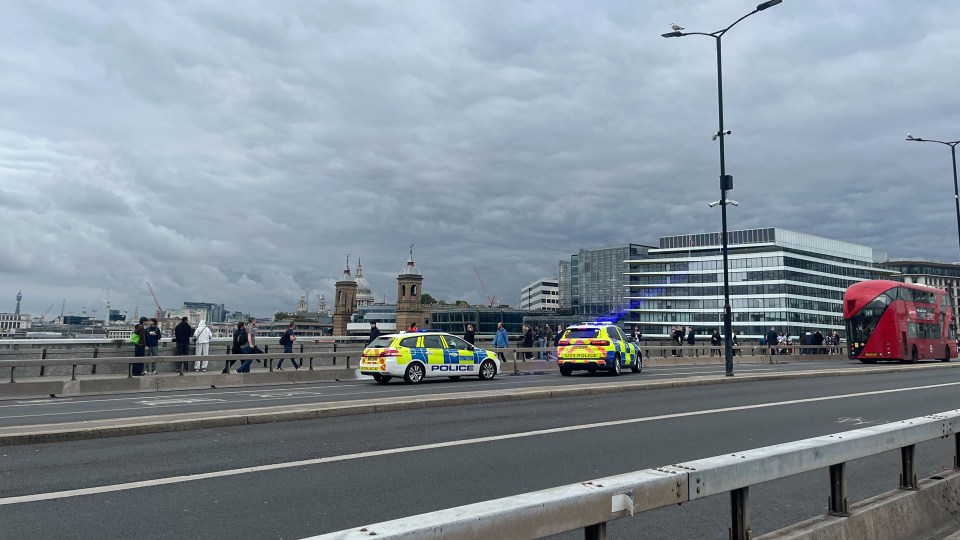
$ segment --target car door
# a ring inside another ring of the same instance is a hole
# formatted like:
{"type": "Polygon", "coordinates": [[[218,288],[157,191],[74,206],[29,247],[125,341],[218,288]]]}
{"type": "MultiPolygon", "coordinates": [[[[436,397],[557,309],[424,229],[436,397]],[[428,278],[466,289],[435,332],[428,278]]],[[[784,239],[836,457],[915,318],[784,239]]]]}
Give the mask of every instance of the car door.
{"type": "Polygon", "coordinates": [[[446,368],[446,355],[445,346],[439,335],[433,334],[422,336],[422,347],[425,349],[427,358],[426,376],[431,376],[446,375],[448,368],[446,368]]]}
{"type": "MultiPolygon", "coordinates": [[[[443,336],[446,343],[446,349],[447,361],[452,364],[458,364],[462,366],[472,366],[476,364],[478,360],[474,351],[474,347],[464,340],[453,336],[443,336]]],[[[471,368],[465,373],[477,373],[476,368],[471,368]]]]}
{"type": "Polygon", "coordinates": [[[607,333],[613,344],[616,351],[620,351],[625,366],[632,365],[636,362],[636,348],[633,344],[626,342],[626,337],[622,332],[620,328],[616,326],[607,327],[607,333]]]}

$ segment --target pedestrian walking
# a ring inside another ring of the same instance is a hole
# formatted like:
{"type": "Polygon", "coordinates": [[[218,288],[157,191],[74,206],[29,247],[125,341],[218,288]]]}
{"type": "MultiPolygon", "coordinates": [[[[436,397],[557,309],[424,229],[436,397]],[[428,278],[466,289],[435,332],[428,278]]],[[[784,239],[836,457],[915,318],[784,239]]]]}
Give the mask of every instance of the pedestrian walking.
{"type": "Polygon", "coordinates": [[[642,334],[639,329],[639,325],[634,325],[633,330],[631,334],[633,341],[639,345],[639,343],[642,339],[642,334]]]}
{"type": "Polygon", "coordinates": [[[413,333],[418,331],[416,322],[411,322],[408,327],[407,332],[409,332],[413,333]]]}
{"type": "Polygon", "coordinates": [[[380,336],[380,331],[377,325],[376,321],[370,321],[370,328],[369,332],[367,346],[380,336]]]}
{"type": "MultiPolygon", "coordinates": [[[[290,322],[287,328],[281,337],[279,342],[283,347],[283,352],[293,354],[293,346],[296,339],[295,328],[295,322],[290,322]]],[[[291,356],[290,360],[297,371],[300,367],[295,358],[291,356]]],[[[283,370],[282,365],[284,361],[284,357],[278,361],[277,370],[281,371],[283,370]]],[[[374,321],[372,322],[373,328],[371,334],[376,329],[374,321]]],[[[377,335],[379,335],[379,331],[377,331],[377,335]]]]}
{"type": "Polygon", "coordinates": [[[559,347],[559,342],[561,339],[564,332],[562,324],[558,323],[557,328],[557,330],[554,336],[554,348],[559,347]]]}
{"type": "Polygon", "coordinates": [[[722,338],[720,334],[718,329],[714,329],[711,338],[711,357],[718,355],[722,356],[719,348],[722,342],[722,338]]]}
{"type": "MultiPolygon", "coordinates": [[[[182,317],[180,322],[174,329],[174,341],[176,345],[176,356],[189,356],[190,338],[193,336],[194,330],[188,322],[188,317],[182,317]]],[[[189,371],[188,362],[184,361],[178,363],[181,371],[189,371]]]]}
{"type": "MultiPolygon", "coordinates": [[[[195,351],[195,356],[209,356],[209,347],[212,336],[212,331],[206,325],[205,320],[201,320],[193,334],[196,342],[195,351]]],[[[209,360],[195,360],[193,370],[196,371],[207,371],[209,360]]]]}
{"type": "MultiPolygon", "coordinates": [[[[246,332],[246,342],[242,347],[242,354],[249,355],[259,351],[256,345],[256,337],[257,323],[256,319],[251,317],[248,322],[245,328],[246,332]]],[[[241,364],[236,373],[249,373],[254,358],[246,358],[241,364]]]]}
{"type": "Polygon", "coordinates": [[[473,345],[475,341],[475,333],[474,328],[472,324],[467,324],[465,334],[464,332],[463,339],[472,345],[473,345]]]}
{"type": "MultiPolygon", "coordinates": [[[[494,337],[493,346],[495,348],[505,348],[509,347],[509,339],[502,322],[498,322],[497,329],[494,337]]],[[[496,351],[502,363],[506,361],[505,354],[501,351],[496,351]]]]}
{"type": "MultiPolygon", "coordinates": [[[[243,354],[243,348],[246,343],[247,336],[244,322],[240,321],[237,324],[232,336],[231,354],[237,355],[239,354],[243,354]]],[[[226,361],[222,373],[229,373],[230,369],[236,360],[226,361]]]]}
{"type": "MultiPolygon", "coordinates": [[[[145,328],[145,344],[146,348],[145,353],[147,357],[154,357],[158,356],[158,348],[162,335],[158,326],[158,322],[156,318],[152,318],[148,320],[148,324],[145,328]]],[[[146,373],[157,374],[157,364],[155,360],[146,364],[146,373]]]]}

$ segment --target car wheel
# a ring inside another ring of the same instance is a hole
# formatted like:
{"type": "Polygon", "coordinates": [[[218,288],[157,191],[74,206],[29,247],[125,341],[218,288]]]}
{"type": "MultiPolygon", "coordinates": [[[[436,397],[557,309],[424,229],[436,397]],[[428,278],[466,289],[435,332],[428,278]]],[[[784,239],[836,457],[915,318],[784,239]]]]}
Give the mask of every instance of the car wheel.
{"type": "Polygon", "coordinates": [[[638,351],[634,365],[631,366],[631,370],[635,373],[641,373],[642,369],[642,354],[638,351]]]}
{"type": "Polygon", "coordinates": [[[460,376],[450,376],[449,379],[455,381],[459,380],[462,377],[460,376]]]}
{"type": "Polygon", "coordinates": [[[409,365],[405,372],[404,377],[405,382],[413,384],[417,384],[423,381],[425,374],[424,368],[422,364],[415,362],[409,365]]]}
{"type": "Polygon", "coordinates": [[[373,378],[377,383],[384,384],[388,382],[392,378],[389,376],[385,376],[381,374],[373,374],[373,378]]]}
{"type": "Polygon", "coordinates": [[[569,376],[571,375],[573,370],[569,366],[561,365],[559,368],[560,374],[563,376],[569,376]]]}
{"type": "Polygon", "coordinates": [[[493,361],[488,359],[482,362],[479,371],[479,378],[482,380],[491,380],[495,377],[496,373],[496,366],[493,361]]]}
{"type": "Polygon", "coordinates": [[[613,363],[609,369],[610,375],[615,376],[619,376],[621,373],[621,359],[619,354],[616,354],[613,363]]]}

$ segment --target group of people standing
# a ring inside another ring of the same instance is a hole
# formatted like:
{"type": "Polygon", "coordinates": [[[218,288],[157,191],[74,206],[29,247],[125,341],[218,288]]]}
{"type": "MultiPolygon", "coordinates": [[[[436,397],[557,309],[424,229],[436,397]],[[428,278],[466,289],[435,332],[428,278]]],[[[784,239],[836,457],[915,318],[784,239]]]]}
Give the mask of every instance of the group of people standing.
{"type": "MultiPolygon", "coordinates": [[[[196,344],[195,355],[200,356],[209,356],[209,344],[212,338],[212,332],[206,325],[205,321],[201,320],[197,328],[191,327],[187,317],[183,317],[174,330],[174,341],[176,345],[176,355],[188,357],[191,339],[195,339],[196,344]]],[[[130,342],[134,344],[134,357],[155,357],[160,355],[158,350],[162,335],[156,318],[141,317],[131,335],[130,342]]],[[[131,366],[132,376],[138,376],[157,373],[157,362],[134,362],[131,366]]],[[[193,371],[206,371],[209,362],[205,360],[196,360],[193,366],[193,371]]],[[[182,369],[188,369],[188,362],[182,362],[182,369]]]]}
{"type": "MultiPolygon", "coordinates": [[[[835,330],[826,336],[818,330],[812,332],[808,330],[802,333],[799,340],[799,351],[800,355],[819,354],[840,354],[840,336],[835,330]]],[[[765,344],[769,349],[771,355],[780,355],[793,354],[794,338],[787,332],[778,332],[774,326],[765,335],[765,344]]]]}
{"type": "MultiPolygon", "coordinates": [[[[177,356],[189,356],[191,343],[195,344],[194,356],[202,357],[209,355],[213,332],[202,319],[196,328],[191,326],[187,317],[183,317],[174,329],[173,339],[177,356]]],[[[132,332],[130,341],[134,346],[134,356],[138,358],[159,356],[158,350],[162,335],[157,319],[142,317],[132,332]]],[[[255,318],[250,318],[247,323],[238,322],[233,334],[231,354],[254,354],[263,352],[257,347],[257,322],[255,318]]],[[[295,323],[291,322],[279,339],[285,353],[293,354],[293,346],[296,339],[295,323]]],[[[137,376],[157,373],[156,362],[147,361],[131,363],[132,375],[137,376]]],[[[199,359],[193,362],[193,372],[204,372],[208,370],[209,360],[199,359]]],[[[251,357],[241,361],[236,373],[248,373],[255,358],[251,357]]],[[[225,361],[222,373],[229,373],[236,360],[225,361]]],[[[285,358],[280,358],[275,369],[282,371],[285,358]]],[[[295,370],[301,368],[295,357],[290,358],[295,370]]],[[[185,371],[189,369],[189,362],[182,362],[180,368],[185,371]]]]}

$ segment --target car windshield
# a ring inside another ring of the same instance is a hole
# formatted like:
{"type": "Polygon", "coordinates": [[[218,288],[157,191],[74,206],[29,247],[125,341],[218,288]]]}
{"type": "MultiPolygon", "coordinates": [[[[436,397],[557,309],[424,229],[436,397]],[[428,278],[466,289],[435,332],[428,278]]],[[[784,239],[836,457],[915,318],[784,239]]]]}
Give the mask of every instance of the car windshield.
{"type": "Polygon", "coordinates": [[[383,336],[377,338],[368,345],[366,346],[369,348],[384,348],[388,347],[394,338],[390,337],[383,336]]]}
{"type": "Polygon", "coordinates": [[[581,339],[594,338],[599,335],[599,328],[569,328],[564,335],[564,339],[581,339]]]}

